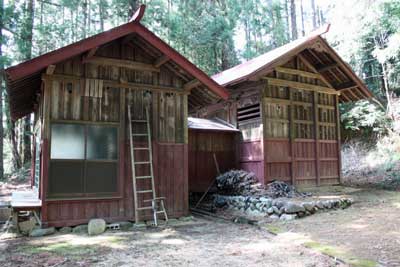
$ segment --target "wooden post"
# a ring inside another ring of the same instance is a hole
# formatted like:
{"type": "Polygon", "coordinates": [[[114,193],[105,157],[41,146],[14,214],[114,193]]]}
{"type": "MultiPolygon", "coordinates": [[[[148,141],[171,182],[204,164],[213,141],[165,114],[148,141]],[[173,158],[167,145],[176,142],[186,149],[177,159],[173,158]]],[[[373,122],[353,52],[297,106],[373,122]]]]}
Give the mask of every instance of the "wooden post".
{"type": "MultiPolygon", "coordinates": [[[[266,79],[265,86],[261,91],[260,93],[261,97],[261,104],[260,102],[261,108],[260,107],[261,117],[261,122],[263,123],[263,127],[262,144],[263,152],[262,150],[263,156],[263,164],[264,180],[264,184],[266,184],[269,180],[267,174],[267,168],[268,168],[266,147],[267,132],[266,125],[266,113],[265,109],[267,92],[268,88],[268,82],[266,79]]],[[[240,156],[240,152],[239,150],[239,154],[240,156]]]]}
{"type": "Polygon", "coordinates": [[[340,185],[342,182],[341,163],[341,137],[340,118],[339,101],[339,97],[340,96],[336,95],[335,100],[336,118],[337,135],[337,139],[338,161],[338,173],[340,185]]]}
{"type": "Polygon", "coordinates": [[[315,143],[315,169],[317,184],[317,186],[320,186],[320,168],[319,149],[319,130],[318,105],[318,92],[315,91],[313,96],[314,116],[314,131],[315,137],[314,135],[315,143]]]}
{"type": "Polygon", "coordinates": [[[291,88],[288,88],[289,92],[289,98],[290,102],[289,109],[289,142],[290,146],[291,164],[291,179],[292,185],[295,185],[296,181],[295,172],[295,159],[294,150],[295,140],[294,129],[294,111],[293,96],[293,92],[291,88]]]}

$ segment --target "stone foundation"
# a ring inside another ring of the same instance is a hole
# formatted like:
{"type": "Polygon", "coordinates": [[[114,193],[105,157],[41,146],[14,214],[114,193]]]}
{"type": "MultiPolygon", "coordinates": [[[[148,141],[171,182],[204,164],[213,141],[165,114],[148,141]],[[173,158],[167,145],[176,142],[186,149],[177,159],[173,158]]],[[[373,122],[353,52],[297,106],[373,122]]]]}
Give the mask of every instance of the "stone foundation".
{"type": "Polygon", "coordinates": [[[269,217],[272,219],[276,219],[289,220],[310,215],[316,212],[321,211],[335,209],[343,209],[349,207],[354,201],[350,198],[338,198],[326,200],[317,199],[313,200],[306,200],[283,198],[274,199],[265,197],[238,196],[214,195],[214,205],[218,208],[224,208],[233,209],[244,213],[247,215],[254,217],[269,217]]]}

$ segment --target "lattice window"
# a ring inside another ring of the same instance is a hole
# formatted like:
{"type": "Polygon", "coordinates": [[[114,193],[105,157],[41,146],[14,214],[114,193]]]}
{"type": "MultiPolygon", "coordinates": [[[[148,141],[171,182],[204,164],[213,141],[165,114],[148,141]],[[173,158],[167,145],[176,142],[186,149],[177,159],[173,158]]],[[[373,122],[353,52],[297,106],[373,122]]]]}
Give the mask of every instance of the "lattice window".
{"type": "Polygon", "coordinates": [[[260,104],[258,103],[254,103],[256,104],[253,104],[238,108],[237,111],[237,121],[240,127],[242,124],[250,121],[259,120],[261,117],[261,113],[260,104]]]}
{"type": "Polygon", "coordinates": [[[292,106],[293,110],[294,122],[294,138],[307,139],[313,139],[314,137],[314,124],[313,109],[312,105],[304,104],[305,105],[298,104],[292,106]]]}

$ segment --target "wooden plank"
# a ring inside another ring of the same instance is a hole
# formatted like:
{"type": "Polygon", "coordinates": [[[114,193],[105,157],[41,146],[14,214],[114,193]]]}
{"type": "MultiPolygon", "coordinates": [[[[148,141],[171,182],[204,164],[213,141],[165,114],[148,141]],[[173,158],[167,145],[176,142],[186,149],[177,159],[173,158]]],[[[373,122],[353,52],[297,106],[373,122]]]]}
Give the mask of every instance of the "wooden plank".
{"type": "Polygon", "coordinates": [[[321,93],[340,95],[340,92],[328,87],[321,86],[298,82],[285,80],[267,77],[262,78],[268,80],[269,84],[279,86],[288,87],[305,90],[312,91],[323,92],[321,93]]]}
{"type": "Polygon", "coordinates": [[[135,61],[127,60],[113,58],[101,57],[97,56],[93,56],[89,58],[85,58],[82,62],[85,64],[86,63],[91,63],[104,66],[115,66],[130,69],[143,71],[160,72],[160,69],[154,66],[153,65],[135,61]]]}

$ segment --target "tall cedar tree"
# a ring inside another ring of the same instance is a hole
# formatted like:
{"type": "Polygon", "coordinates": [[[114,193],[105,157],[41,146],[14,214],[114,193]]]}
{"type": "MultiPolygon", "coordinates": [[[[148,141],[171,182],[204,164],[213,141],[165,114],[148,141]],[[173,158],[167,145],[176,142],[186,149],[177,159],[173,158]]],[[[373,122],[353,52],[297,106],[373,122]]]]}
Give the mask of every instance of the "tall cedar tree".
{"type": "MultiPolygon", "coordinates": [[[[33,34],[34,12],[34,0],[26,0],[25,7],[25,20],[23,23],[23,29],[21,38],[22,44],[22,48],[21,52],[24,61],[28,60],[32,58],[32,48],[33,34]]],[[[24,118],[23,129],[23,151],[22,155],[23,163],[27,163],[31,161],[31,116],[29,115],[24,118]]]]}
{"type": "Polygon", "coordinates": [[[296,9],[295,0],[290,0],[290,10],[291,24],[292,40],[296,40],[298,37],[297,26],[296,13],[296,9]]]}

